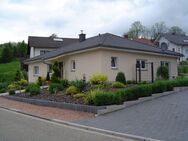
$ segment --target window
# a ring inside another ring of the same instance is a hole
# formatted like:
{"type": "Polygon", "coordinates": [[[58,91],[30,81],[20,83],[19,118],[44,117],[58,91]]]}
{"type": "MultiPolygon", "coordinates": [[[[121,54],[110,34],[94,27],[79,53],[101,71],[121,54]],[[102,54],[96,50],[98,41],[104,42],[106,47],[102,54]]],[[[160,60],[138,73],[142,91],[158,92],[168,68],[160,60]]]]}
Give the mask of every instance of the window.
{"type": "Polygon", "coordinates": [[[139,68],[143,69],[146,69],[146,60],[137,60],[136,65],[137,63],[137,68],[141,67],[139,68]]]}
{"type": "Polygon", "coordinates": [[[72,60],[71,63],[71,71],[75,71],[76,67],[76,65],[75,60],[72,60]]]}
{"type": "Polygon", "coordinates": [[[172,51],[175,52],[175,48],[172,48],[172,51]]]}
{"type": "Polygon", "coordinates": [[[52,73],[52,66],[53,65],[49,64],[47,66],[47,72],[52,73]]]}
{"type": "Polygon", "coordinates": [[[161,61],[161,66],[167,66],[168,67],[169,66],[169,62],[163,61],[161,61]]]}
{"type": "Polygon", "coordinates": [[[39,75],[39,66],[34,66],[34,75],[39,75]]]}
{"type": "Polygon", "coordinates": [[[188,49],[186,49],[186,53],[188,53],[188,49]]]}
{"type": "Polygon", "coordinates": [[[50,51],[44,50],[40,50],[40,55],[44,54],[50,51]]]}
{"type": "Polygon", "coordinates": [[[111,68],[117,68],[117,57],[111,57],[111,68]]]}

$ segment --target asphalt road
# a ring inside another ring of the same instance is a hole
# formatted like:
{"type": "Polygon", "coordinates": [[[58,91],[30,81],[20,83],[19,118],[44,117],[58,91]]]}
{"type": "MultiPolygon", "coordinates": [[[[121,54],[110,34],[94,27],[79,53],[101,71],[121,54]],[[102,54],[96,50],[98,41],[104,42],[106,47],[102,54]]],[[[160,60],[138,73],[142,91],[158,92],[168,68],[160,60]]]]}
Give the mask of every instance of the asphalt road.
{"type": "Polygon", "coordinates": [[[129,141],[124,138],[113,136],[96,132],[93,132],[61,124],[56,123],[33,117],[10,111],[6,110],[0,108],[0,141],[122,141],[124,140],[129,141]]]}
{"type": "Polygon", "coordinates": [[[188,141],[188,90],[180,92],[159,98],[132,106],[119,111],[100,116],[96,118],[82,121],[78,121],[77,123],[98,128],[124,133],[132,134],[161,140],[170,141],[188,141]]]}

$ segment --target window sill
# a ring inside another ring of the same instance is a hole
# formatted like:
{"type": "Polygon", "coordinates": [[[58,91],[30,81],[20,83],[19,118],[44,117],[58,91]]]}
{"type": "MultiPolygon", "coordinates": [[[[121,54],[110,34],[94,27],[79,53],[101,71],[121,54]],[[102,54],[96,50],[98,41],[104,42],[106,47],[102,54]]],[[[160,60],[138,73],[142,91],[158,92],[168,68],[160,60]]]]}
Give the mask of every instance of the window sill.
{"type": "Polygon", "coordinates": [[[112,70],[118,70],[118,68],[116,67],[111,67],[112,70]]]}
{"type": "Polygon", "coordinates": [[[75,72],[75,69],[72,69],[71,72],[75,72]]]}

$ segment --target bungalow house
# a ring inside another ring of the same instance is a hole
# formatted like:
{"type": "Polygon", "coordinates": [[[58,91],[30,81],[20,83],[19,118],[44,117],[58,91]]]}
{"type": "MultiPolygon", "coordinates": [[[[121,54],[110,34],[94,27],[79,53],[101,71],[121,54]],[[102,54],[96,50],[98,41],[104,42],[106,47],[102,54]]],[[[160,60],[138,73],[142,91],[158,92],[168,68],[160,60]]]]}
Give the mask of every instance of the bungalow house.
{"type": "Polygon", "coordinates": [[[73,43],[66,46],[60,47],[55,50],[49,52],[38,56],[33,57],[24,61],[29,67],[28,73],[29,75],[29,82],[35,82],[38,76],[46,77],[48,71],[50,73],[49,66],[58,60],[61,73],[61,77],[70,80],[81,79],[85,78],[87,82],[89,78],[92,74],[98,73],[102,73],[108,76],[109,81],[114,81],[116,76],[118,72],[124,72],[127,80],[151,81],[152,76],[156,80],[156,76],[157,68],[161,65],[168,65],[169,69],[169,76],[171,80],[177,76],[177,59],[182,55],[173,51],[165,50],[131,40],[127,39],[108,33],[104,34],[100,34],[96,36],[85,39],[85,34],[81,33],[79,36],[79,42],[73,43]]]}
{"type": "Polygon", "coordinates": [[[188,36],[179,34],[171,33],[163,33],[165,34],[160,34],[158,39],[159,45],[162,48],[167,48],[169,50],[183,54],[185,56],[180,57],[179,60],[179,61],[183,61],[188,60],[188,36]]]}

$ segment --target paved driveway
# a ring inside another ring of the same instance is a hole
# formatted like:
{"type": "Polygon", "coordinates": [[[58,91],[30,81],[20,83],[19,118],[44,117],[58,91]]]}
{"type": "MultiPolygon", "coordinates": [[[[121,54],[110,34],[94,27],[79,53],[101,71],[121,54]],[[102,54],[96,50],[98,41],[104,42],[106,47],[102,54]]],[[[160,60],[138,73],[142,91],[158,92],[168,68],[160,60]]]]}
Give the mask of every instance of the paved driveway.
{"type": "Polygon", "coordinates": [[[188,141],[188,90],[186,90],[181,92],[174,94],[166,96],[150,101],[139,104],[119,111],[101,116],[94,119],[87,120],[76,122],[78,123],[86,125],[110,130],[142,136],[147,137],[163,140],[172,141],[188,141]]]}

